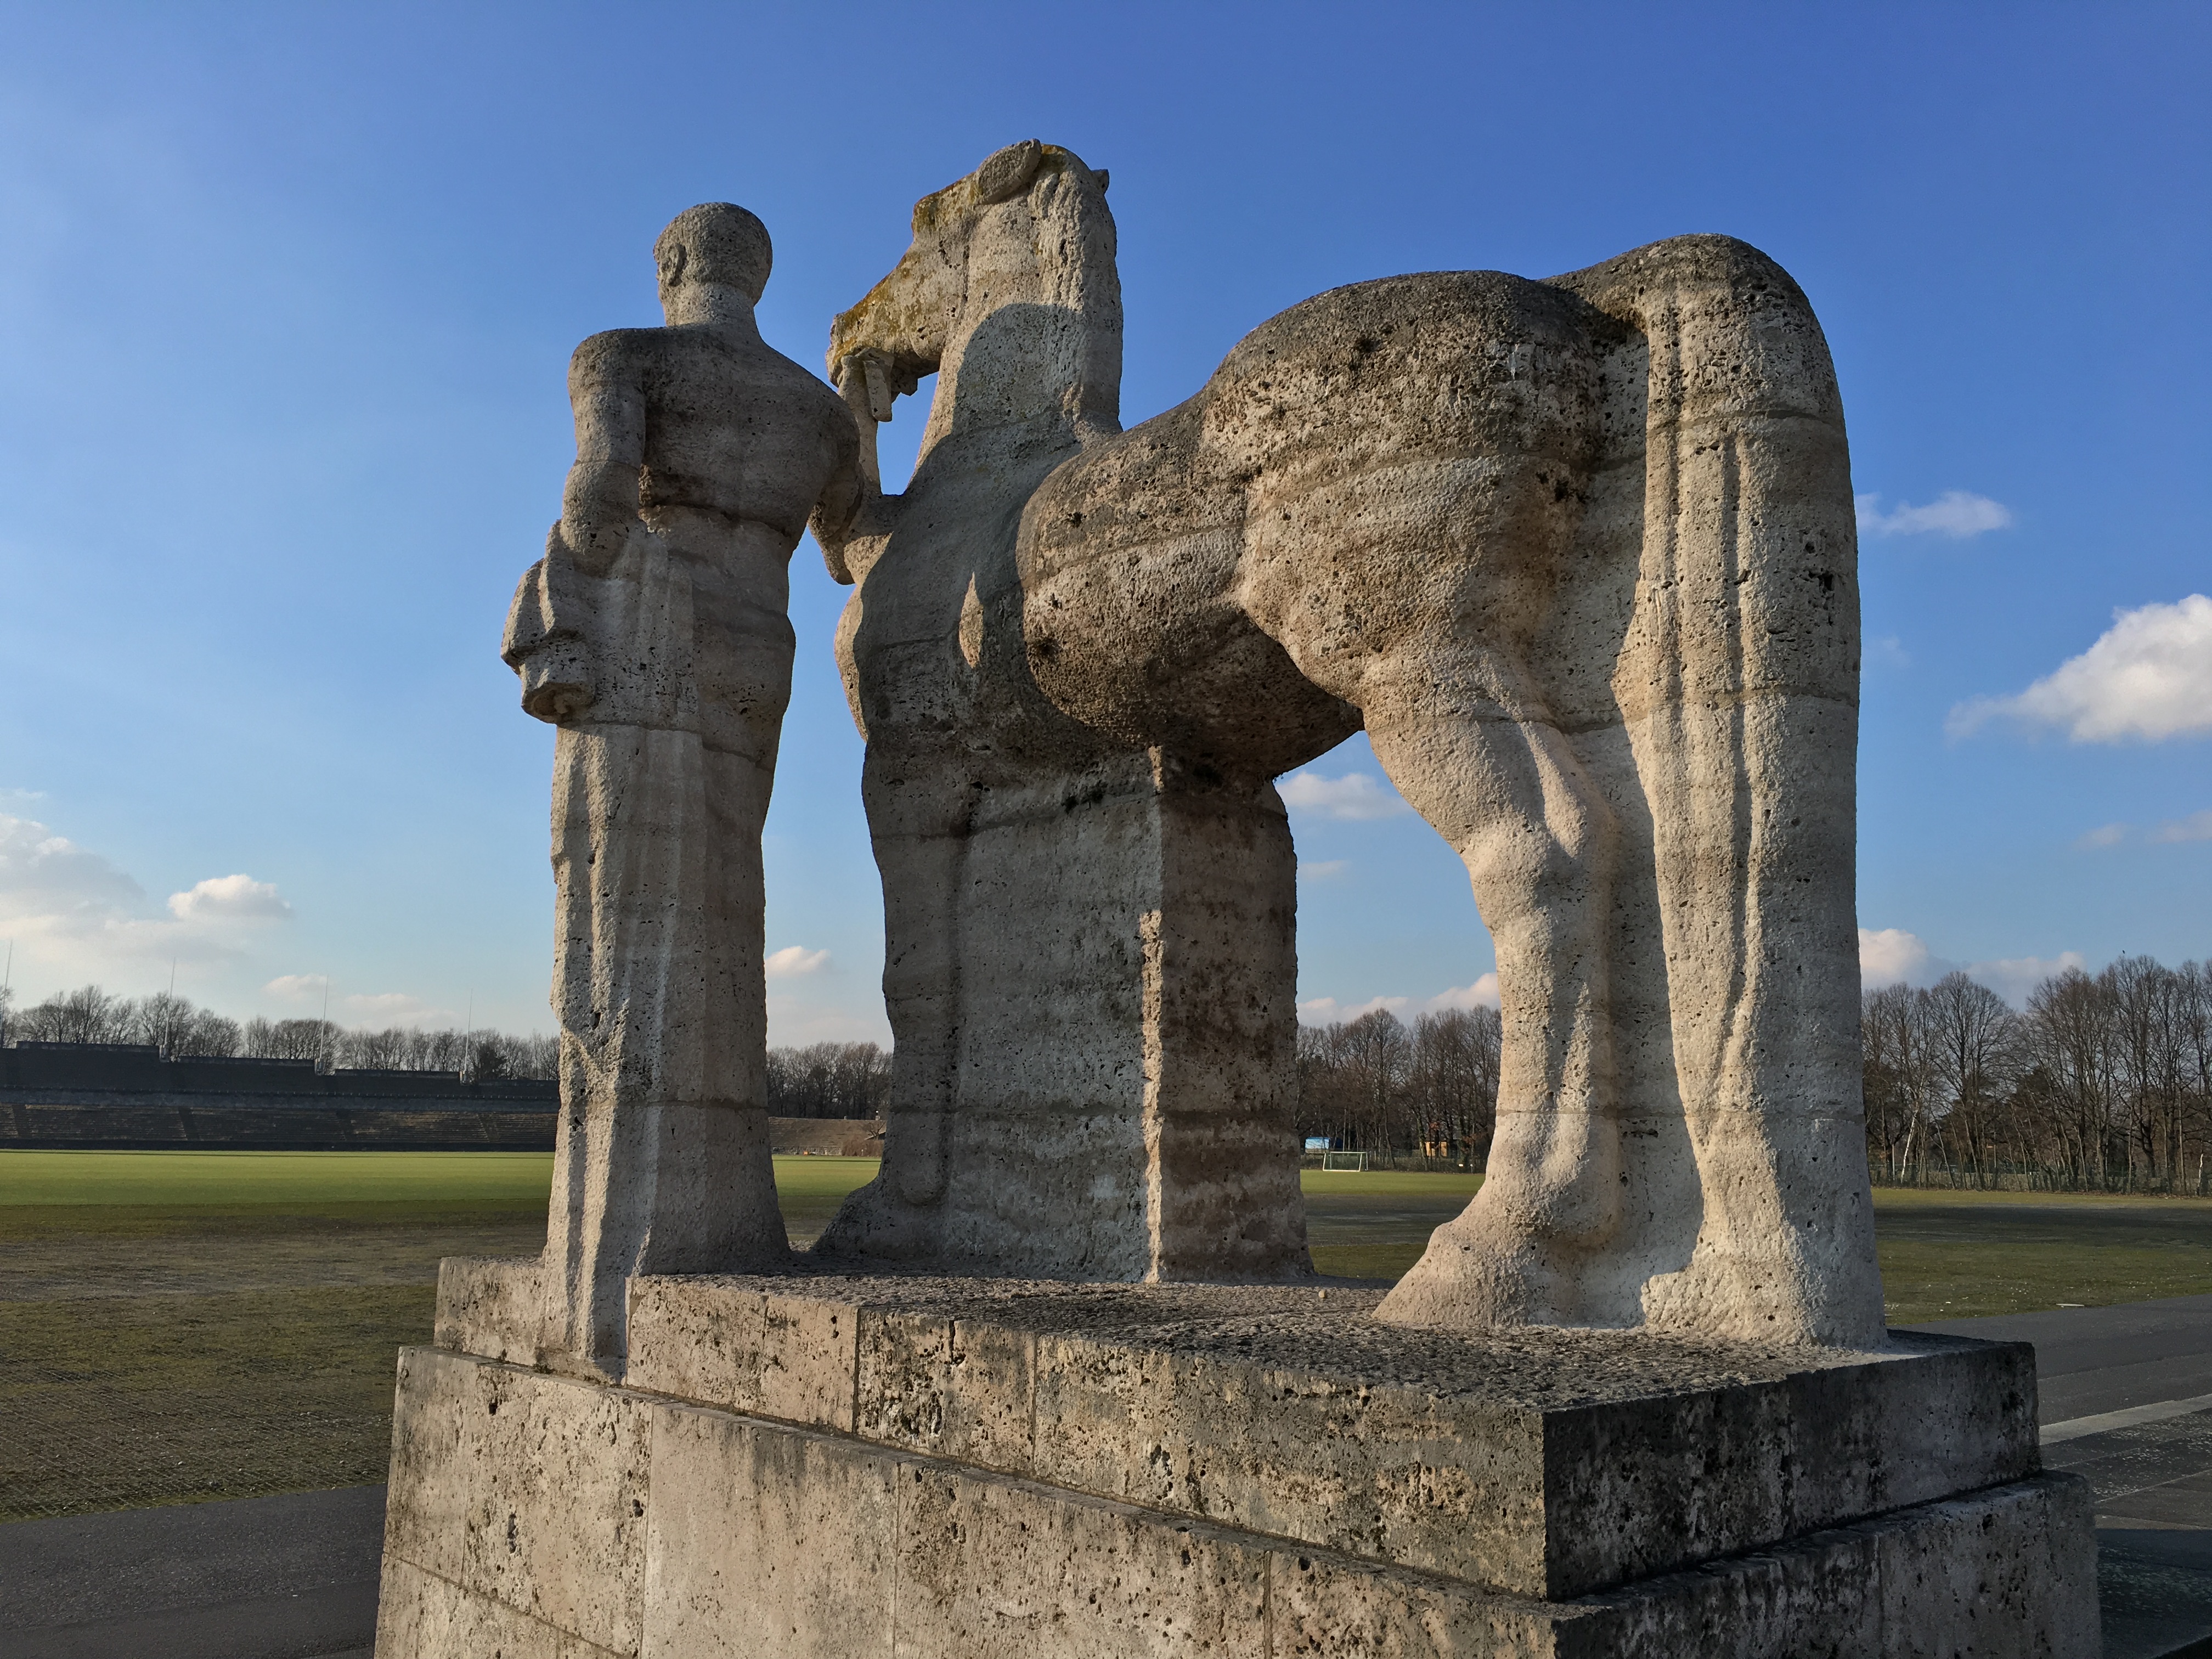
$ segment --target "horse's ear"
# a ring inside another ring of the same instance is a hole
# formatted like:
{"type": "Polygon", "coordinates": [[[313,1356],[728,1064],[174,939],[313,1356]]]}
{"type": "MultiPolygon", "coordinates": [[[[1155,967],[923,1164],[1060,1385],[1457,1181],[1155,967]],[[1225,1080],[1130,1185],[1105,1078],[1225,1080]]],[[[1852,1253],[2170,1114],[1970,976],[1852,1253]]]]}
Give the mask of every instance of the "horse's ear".
{"type": "Polygon", "coordinates": [[[975,205],[981,207],[1007,200],[1026,190],[1037,171],[1042,159],[1043,147],[1039,141],[1029,140],[1000,149],[985,161],[975,173],[975,205]]]}

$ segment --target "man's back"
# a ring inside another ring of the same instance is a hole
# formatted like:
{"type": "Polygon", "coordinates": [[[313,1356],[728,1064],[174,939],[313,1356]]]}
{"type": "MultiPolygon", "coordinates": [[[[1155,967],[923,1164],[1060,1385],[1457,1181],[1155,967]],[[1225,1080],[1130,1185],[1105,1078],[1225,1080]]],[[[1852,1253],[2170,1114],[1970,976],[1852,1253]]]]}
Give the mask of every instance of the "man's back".
{"type": "Polygon", "coordinates": [[[720,322],[611,331],[589,337],[577,349],[571,368],[571,392],[580,412],[604,398],[637,403],[641,507],[701,509],[769,526],[794,545],[825,484],[854,447],[850,413],[835,393],[801,367],[744,331],[720,322]]]}

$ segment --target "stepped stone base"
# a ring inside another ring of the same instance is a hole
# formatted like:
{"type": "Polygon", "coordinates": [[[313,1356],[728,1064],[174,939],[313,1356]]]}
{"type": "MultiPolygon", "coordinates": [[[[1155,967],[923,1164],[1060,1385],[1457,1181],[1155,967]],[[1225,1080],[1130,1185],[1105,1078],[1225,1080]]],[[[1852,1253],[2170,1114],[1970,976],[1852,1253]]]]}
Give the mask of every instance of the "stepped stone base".
{"type": "Polygon", "coordinates": [[[2037,1467],[2032,1354],[2024,1346],[1913,1337],[1882,1355],[1694,1343],[1595,1331],[1470,1337],[1380,1326],[1367,1316],[1380,1291],[1340,1286],[1079,1285],[817,1273],[634,1281],[629,1365],[620,1386],[533,1369],[529,1263],[447,1262],[436,1347],[401,1358],[379,1659],[498,1652],[505,1659],[1058,1656],[1971,1656],[2094,1659],[2099,1642],[2087,1486],[2037,1467]]]}

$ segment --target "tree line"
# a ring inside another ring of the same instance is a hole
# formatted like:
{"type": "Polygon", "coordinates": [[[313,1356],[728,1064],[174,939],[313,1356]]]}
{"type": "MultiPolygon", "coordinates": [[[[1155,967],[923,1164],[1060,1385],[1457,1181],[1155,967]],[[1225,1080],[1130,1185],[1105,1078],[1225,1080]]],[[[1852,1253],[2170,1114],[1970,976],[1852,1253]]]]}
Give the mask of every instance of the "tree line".
{"type": "Polygon", "coordinates": [[[767,1105],[771,1116],[868,1120],[883,1117],[887,1110],[890,1080],[890,1054],[872,1042],[847,1043],[824,1042],[801,1048],[770,1048],[767,1057],[767,1105]]]}
{"type": "Polygon", "coordinates": [[[1923,989],[1899,985],[1865,994],[1863,1011],[1869,1164],[1877,1182],[2106,1190],[2208,1191],[2207,1152],[2212,1152],[2212,964],[2187,962],[2176,969],[2141,956],[2121,957],[2094,976],[2072,968],[2039,983],[2018,1012],[1991,991],[1956,972],[1923,989]]]}
{"type": "Polygon", "coordinates": [[[1468,1169],[1481,1168],[1494,1128],[1501,1031],[1498,1012],[1481,1006],[1422,1015],[1409,1027],[1385,1009],[1323,1027],[1299,1026],[1297,1053],[1299,1093],[1295,1122],[1301,1139],[1326,1139],[1334,1149],[1365,1152],[1381,1161],[1468,1169]]]}
{"type": "MultiPolygon", "coordinates": [[[[94,984],[49,997],[33,1006],[15,1012],[11,993],[0,988],[0,1044],[30,1042],[147,1044],[171,1058],[262,1058],[315,1061],[325,1070],[452,1071],[473,1082],[502,1078],[551,1079],[558,1076],[558,1038],[550,1036],[514,1035],[494,1030],[349,1029],[320,1018],[234,1020],[169,992],[137,999],[113,995],[94,984]]],[[[770,1049],[767,1066],[769,1109],[774,1115],[833,1118],[873,1118],[885,1112],[890,1083],[890,1054],[871,1042],[770,1049]]]]}
{"type": "MultiPolygon", "coordinates": [[[[2191,961],[2171,969],[2148,957],[2123,957],[2095,975],[2071,968],[2038,984],[2021,1011],[1960,972],[1923,988],[1899,984],[1864,994],[1863,1028],[1868,1158],[1874,1179],[1886,1182],[2119,1190],[2212,1191],[2212,964],[2191,961]]],[[[1397,1163],[1480,1169],[1495,1124],[1500,1031],[1498,1012],[1480,1007],[1423,1015],[1409,1026],[1386,1010],[1297,1032],[1297,1134],[1397,1163]]],[[[0,989],[0,1042],[147,1042],[168,1055],[313,1060],[328,1069],[447,1070],[472,1079],[556,1077],[558,1039],[489,1030],[348,1030],[321,1019],[234,1021],[169,993],[130,1000],[88,985],[15,1012],[0,989]]],[[[790,1117],[881,1118],[888,1107],[891,1055],[871,1042],[770,1049],[766,1085],[770,1114],[790,1117]]]]}
{"type": "Polygon", "coordinates": [[[94,984],[52,996],[16,1012],[0,997],[0,1039],[6,1042],[127,1043],[151,1045],[170,1058],[264,1058],[314,1061],[325,1070],[370,1069],[453,1072],[471,1081],[504,1078],[550,1079],[557,1074],[557,1040],[550,1036],[509,1034],[494,1030],[350,1030],[325,1019],[234,1020],[169,992],[137,999],[113,995],[94,984]]]}
{"type": "MultiPolygon", "coordinates": [[[[2212,1191],[2212,963],[2188,962],[2175,969],[2142,956],[2121,957],[2096,975],[2072,968],[2043,980],[2020,1009],[1960,972],[1928,987],[1892,986],[1863,994],[1863,1079],[1869,1172],[1877,1182],[2094,1190],[2212,1191]]],[[[1495,1125],[1499,1017],[1481,1008],[1423,1016],[1409,1027],[1386,1010],[1298,1033],[1298,1133],[1395,1164],[1481,1168],[1495,1125]]]]}

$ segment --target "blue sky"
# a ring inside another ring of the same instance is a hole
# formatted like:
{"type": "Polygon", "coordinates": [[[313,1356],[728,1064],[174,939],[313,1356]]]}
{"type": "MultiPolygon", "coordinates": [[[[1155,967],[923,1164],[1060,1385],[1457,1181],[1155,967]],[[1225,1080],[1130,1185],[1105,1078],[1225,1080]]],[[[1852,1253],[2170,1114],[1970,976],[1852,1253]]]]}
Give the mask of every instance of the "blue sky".
{"type": "MultiPolygon", "coordinates": [[[[778,244],[761,320],[771,343],[817,368],[829,321],[897,258],[911,203],[1017,137],[1042,137],[1111,169],[1127,310],[1126,421],[1187,397],[1250,326],[1327,286],[1423,268],[1570,270],[1669,234],[1723,230],[1759,244],[1805,286],[1829,331],[1851,427],[1867,602],[1859,909],[1878,976],[1968,966],[2008,992],[2058,960],[2212,954],[2212,392],[2207,115],[2212,16],[2202,5],[0,5],[0,917],[20,996],[93,979],[135,994],[167,985],[230,1012],[549,1027],[548,730],[521,714],[495,645],[514,580],[538,553],[572,448],[562,381],[569,349],[597,329],[655,321],[650,242],[682,207],[731,198],[762,214],[778,244]]],[[[1313,1018],[1386,1000],[1404,1012],[1480,994],[1492,958],[1455,858],[1392,800],[1358,739],[1287,784],[1302,854],[1301,994],[1313,1018]]],[[[829,635],[842,599],[807,543],[793,562],[799,664],[769,839],[774,1038],[880,1036],[880,909],[829,635]]],[[[903,404],[886,455],[920,432],[903,404]]]]}

